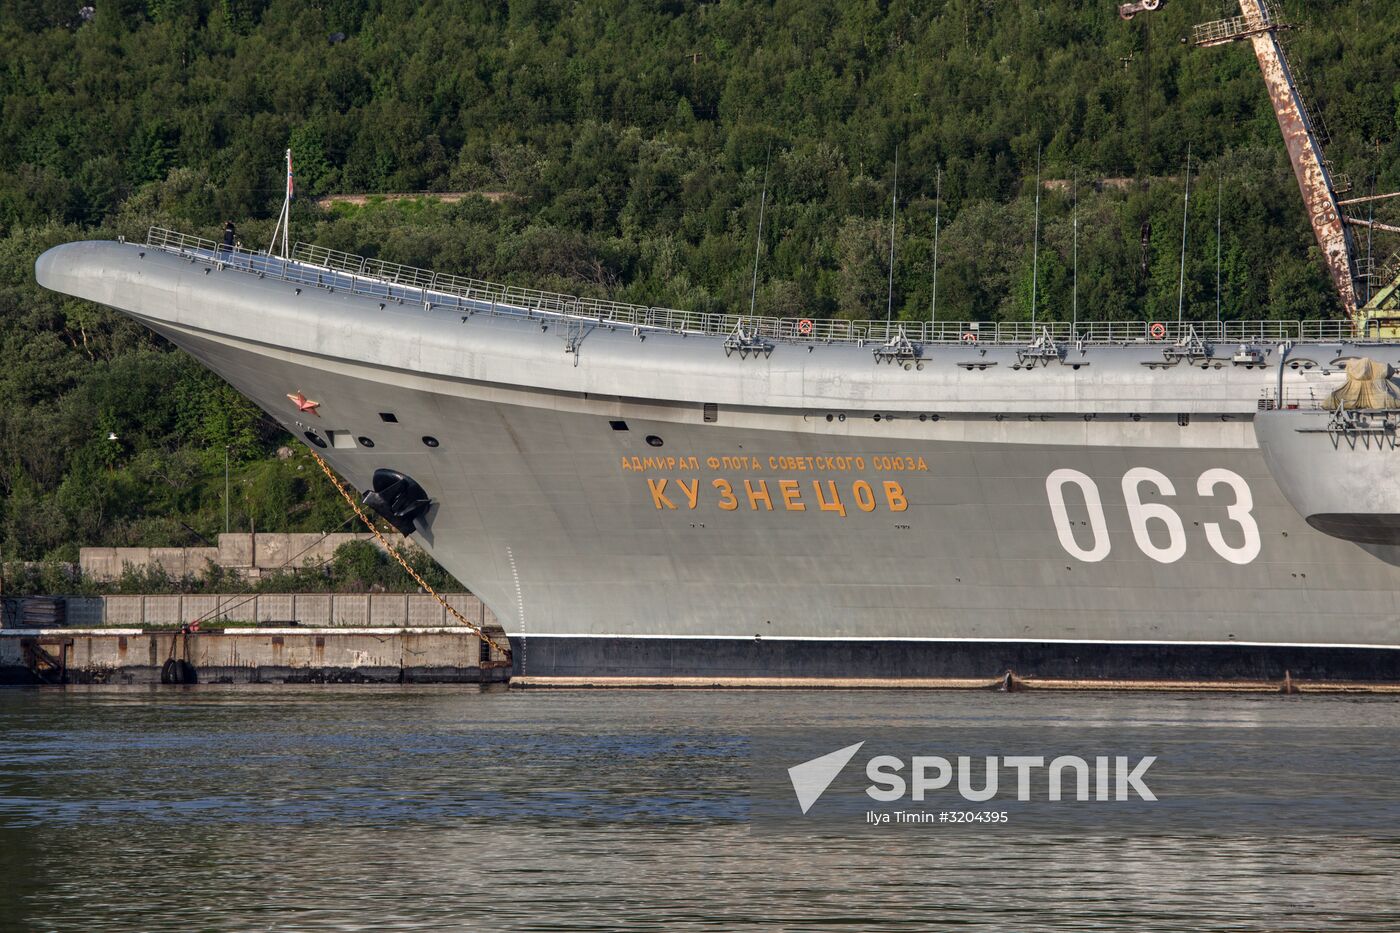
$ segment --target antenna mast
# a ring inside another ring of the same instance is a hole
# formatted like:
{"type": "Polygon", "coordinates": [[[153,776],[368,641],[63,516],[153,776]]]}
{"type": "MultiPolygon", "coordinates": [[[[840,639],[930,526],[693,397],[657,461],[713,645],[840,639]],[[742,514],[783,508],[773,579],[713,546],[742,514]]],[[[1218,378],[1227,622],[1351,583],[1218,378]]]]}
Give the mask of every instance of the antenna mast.
{"type": "Polygon", "coordinates": [[[1221,301],[1222,297],[1221,280],[1221,222],[1223,187],[1223,174],[1217,171],[1217,203],[1216,270],[1217,274],[1216,305],[1216,323],[1219,324],[1221,320],[1221,301]]]}
{"type": "Polygon", "coordinates": [[[755,257],[753,267],[751,291],[750,316],[755,314],[757,276],[762,238],[763,223],[766,204],[766,189],[768,181],[769,165],[766,161],[764,180],[761,196],[759,218],[755,246],[755,257]]]}
{"type": "Polygon", "coordinates": [[[1038,240],[1041,182],[1041,148],[1038,144],[1037,158],[1034,231],[1033,236],[1033,270],[1032,293],[1032,316],[1031,321],[1033,328],[1037,321],[1038,277],[1038,240]]]}
{"type": "Polygon", "coordinates": [[[935,209],[935,223],[933,245],[932,295],[931,302],[931,323],[936,323],[936,304],[939,236],[941,200],[941,166],[937,169],[936,182],[935,209]]]}
{"type": "MultiPolygon", "coordinates": [[[[1374,200],[1367,202],[1368,212],[1368,218],[1366,244],[1366,257],[1364,265],[1366,272],[1365,278],[1366,284],[1366,301],[1369,306],[1372,296],[1372,281],[1373,259],[1372,253],[1374,228],[1374,200]]],[[[1371,186],[1371,193],[1374,197],[1375,181],[1373,176],[1371,186]]]]}
{"type": "Polygon", "coordinates": [[[1076,166],[1074,179],[1073,196],[1073,265],[1072,288],[1072,334],[1077,334],[1077,264],[1079,223],[1078,218],[1078,196],[1077,192],[1078,180],[1078,170],[1076,166]]]}
{"type": "Polygon", "coordinates": [[[899,149],[897,144],[895,153],[894,177],[892,191],[891,235],[889,269],[888,274],[887,310],[887,324],[892,318],[893,275],[894,269],[897,208],[899,149]]]}
{"type": "Polygon", "coordinates": [[[1186,259],[1187,237],[1187,225],[1189,209],[1191,150],[1191,144],[1188,140],[1188,149],[1186,162],[1185,189],[1183,204],[1182,244],[1181,248],[1178,299],[1178,325],[1182,324],[1184,304],[1184,272],[1186,259]]]}

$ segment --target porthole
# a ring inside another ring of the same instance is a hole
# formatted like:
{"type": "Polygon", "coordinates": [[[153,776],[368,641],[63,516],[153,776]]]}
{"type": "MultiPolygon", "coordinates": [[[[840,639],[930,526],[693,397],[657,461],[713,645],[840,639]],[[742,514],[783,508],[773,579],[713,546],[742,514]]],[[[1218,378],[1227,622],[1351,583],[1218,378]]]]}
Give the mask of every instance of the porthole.
{"type": "Polygon", "coordinates": [[[663,446],[663,439],[656,435],[649,435],[645,438],[647,445],[658,448],[663,446]]]}
{"type": "Polygon", "coordinates": [[[876,423],[882,420],[881,414],[877,413],[873,415],[873,419],[876,423]]]}
{"type": "Polygon", "coordinates": [[[837,415],[838,421],[843,422],[846,420],[846,416],[843,412],[837,415]]]}
{"type": "Polygon", "coordinates": [[[923,422],[927,421],[927,414],[921,413],[919,416],[919,421],[923,422]]]}
{"type": "Polygon", "coordinates": [[[440,443],[436,437],[430,436],[423,436],[422,441],[428,448],[437,448],[440,443]]]}
{"type": "Polygon", "coordinates": [[[357,440],[360,445],[366,448],[373,448],[375,445],[373,440],[366,436],[360,436],[357,440]]]}
{"type": "Polygon", "coordinates": [[[325,449],[328,445],[327,441],[314,431],[310,430],[304,432],[304,436],[308,442],[319,448],[325,449]]]}
{"type": "Polygon", "coordinates": [[[826,421],[831,423],[834,419],[834,415],[829,412],[826,416],[826,421]]]}

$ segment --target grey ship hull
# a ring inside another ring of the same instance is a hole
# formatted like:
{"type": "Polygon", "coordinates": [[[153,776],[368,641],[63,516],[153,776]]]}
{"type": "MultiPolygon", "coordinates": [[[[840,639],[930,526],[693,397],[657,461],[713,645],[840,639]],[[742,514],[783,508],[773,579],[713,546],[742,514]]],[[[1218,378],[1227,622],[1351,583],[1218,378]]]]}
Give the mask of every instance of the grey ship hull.
{"type": "Polygon", "coordinates": [[[381,466],[411,474],[435,500],[416,535],[427,550],[487,602],[510,634],[517,674],[548,676],[986,678],[1002,675],[1087,679],[1400,681],[1400,572],[1386,554],[1317,532],[1283,494],[1257,442],[1252,419],[1270,391],[1317,396],[1337,380],[1325,364],[1344,349],[1336,343],[1288,350],[1316,366],[1294,370],[1277,361],[1234,367],[1225,356],[1159,369],[1160,348],[1090,347],[1043,366],[1021,366],[1011,348],[930,347],[918,369],[873,365],[869,346],[796,344],[751,357],[724,353],[716,339],[600,326],[570,334],[562,321],[508,314],[447,315],[327,289],[306,289],[131,245],[89,244],[62,246],[39,260],[40,283],[126,311],[198,358],[295,433],[326,439],[326,460],[361,490],[381,466]],[[286,395],[299,392],[320,403],[315,414],[299,412],[286,395]]]}

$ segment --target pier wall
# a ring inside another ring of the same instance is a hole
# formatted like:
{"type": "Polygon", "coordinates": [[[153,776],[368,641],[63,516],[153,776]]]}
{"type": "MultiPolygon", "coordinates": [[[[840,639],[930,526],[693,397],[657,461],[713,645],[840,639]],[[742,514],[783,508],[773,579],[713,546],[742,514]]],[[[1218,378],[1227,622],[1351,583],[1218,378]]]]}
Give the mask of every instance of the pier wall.
{"type": "MultiPolygon", "coordinates": [[[[237,571],[247,578],[256,579],[267,573],[282,570],[299,570],[309,565],[318,566],[330,560],[339,546],[350,541],[368,541],[379,548],[374,536],[366,533],[230,533],[218,535],[217,547],[86,547],[79,550],[79,566],[84,576],[98,582],[111,582],[119,579],[127,566],[138,571],[157,567],[173,578],[202,575],[210,564],[237,571]]],[[[396,547],[405,546],[403,535],[391,534],[385,537],[396,547]]]]}
{"type": "MultiPolygon", "coordinates": [[[[107,626],[140,628],[186,624],[197,620],[210,627],[234,622],[322,627],[451,627],[460,624],[430,595],[418,593],[262,593],[248,594],[119,595],[90,597],[62,596],[67,626],[91,628],[107,626]]],[[[469,593],[450,593],[442,596],[470,622],[483,627],[497,625],[495,617],[479,598],[469,593]]],[[[25,598],[5,599],[0,624],[9,629],[24,625],[25,598]]]]}
{"type": "MultiPolygon", "coordinates": [[[[138,629],[13,629],[0,634],[0,684],[381,683],[503,683],[509,681],[510,662],[461,626],[416,628],[322,629],[234,629],[211,633],[145,632],[138,629]]],[[[504,644],[503,634],[496,630],[492,636],[504,644]]]]}

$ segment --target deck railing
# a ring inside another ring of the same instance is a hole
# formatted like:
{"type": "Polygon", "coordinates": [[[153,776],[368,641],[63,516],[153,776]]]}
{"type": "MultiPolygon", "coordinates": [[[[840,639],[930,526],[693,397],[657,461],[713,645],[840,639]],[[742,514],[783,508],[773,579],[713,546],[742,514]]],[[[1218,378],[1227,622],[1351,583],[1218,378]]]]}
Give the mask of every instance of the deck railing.
{"type": "Polygon", "coordinates": [[[1089,321],[1071,322],[907,321],[784,318],[677,310],[567,295],[431,271],[298,242],[287,259],[153,226],[146,239],[147,246],[254,274],[322,288],[343,290],[388,302],[419,304],[446,312],[560,316],[582,322],[688,334],[826,343],[846,342],[883,344],[902,337],[919,344],[980,344],[1027,345],[1047,337],[1058,343],[1175,345],[1195,338],[1210,342],[1340,341],[1352,339],[1352,325],[1346,320],[1284,321],[1089,321]]]}

